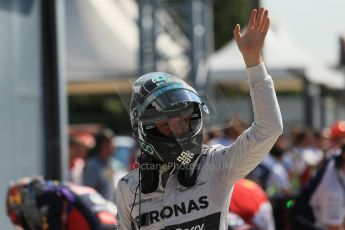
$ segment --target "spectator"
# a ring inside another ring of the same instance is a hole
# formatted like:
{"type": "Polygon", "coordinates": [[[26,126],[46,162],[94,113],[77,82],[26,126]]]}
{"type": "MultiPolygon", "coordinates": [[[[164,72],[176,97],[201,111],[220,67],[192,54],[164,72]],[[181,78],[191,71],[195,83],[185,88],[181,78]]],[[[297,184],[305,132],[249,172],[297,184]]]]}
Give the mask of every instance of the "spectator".
{"type": "Polygon", "coordinates": [[[287,154],[285,154],[283,163],[284,167],[288,170],[290,177],[293,183],[294,189],[297,190],[304,186],[304,185],[315,172],[315,170],[320,164],[324,157],[322,150],[313,145],[313,133],[308,129],[304,128],[295,134],[295,138],[292,147],[287,154]]]}
{"type": "Polygon", "coordinates": [[[327,153],[327,158],[331,157],[337,154],[339,147],[340,146],[344,143],[345,143],[345,121],[336,121],[329,129],[329,135],[331,143],[330,146],[329,150],[327,153]]]}
{"type": "Polygon", "coordinates": [[[210,140],[209,140],[208,144],[211,145],[220,144],[225,146],[227,145],[231,145],[237,138],[241,134],[245,131],[246,127],[245,123],[239,118],[237,117],[235,117],[229,120],[229,126],[224,129],[222,135],[221,135],[210,140]]]}
{"type": "Polygon", "coordinates": [[[96,143],[94,148],[92,151],[92,156],[87,160],[84,171],[83,176],[83,184],[93,188],[97,191],[106,199],[114,202],[115,200],[114,172],[111,163],[111,159],[113,152],[114,148],[113,141],[114,133],[109,129],[105,129],[98,133],[97,132],[95,139],[96,143]]]}
{"type": "Polygon", "coordinates": [[[342,145],[337,155],[333,157],[324,163],[323,167],[320,168],[315,176],[310,181],[297,198],[292,214],[293,213],[294,226],[298,229],[305,230],[343,230],[345,227],[345,145],[342,145]]]}
{"type": "Polygon", "coordinates": [[[70,136],[69,141],[69,175],[68,179],[69,181],[79,185],[83,184],[82,183],[82,176],[85,164],[85,159],[88,154],[89,148],[77,137],[79,136],[70,136]]]}
{"type": "Polygon", "coordinates": [[[283,159],[287,149],[287,144],[285,136],[280,136],[274,145],[271,149],[268,156],[261,162],[259,166],[252,171],[248,176],[248,178],[258,183],[267,193],[270,199],[283,198],[291,194],[292,190],[288,173],[283,165],[283,159]]]}
{"type": "Polygon", "coordinates": [[[265,192],[259,185],[254,182],[247,179],[241,179],[235,183],[233,192],[230,203],[229,211],[238,215],[248,224],[249,224],[258,230],[275,230],[272,207],[268,198],[265,192]]]}
{"type": "Polygon", "coordinates": [[[288,212],[285,207],[286,201],[292,197],[293,192],[288,173],[283,165],[283,157],[286,152],[288,145],[286,138],[283,134],[278,139],[270,151],[269,154],[259,166],[251,172],[248,176],[249,179],[256,181],[260,183],[267,193],[270,200],[272,204],[275,225],[277,229],[282,229],[286,228],[290,224],[287,220],[288,212]]]}

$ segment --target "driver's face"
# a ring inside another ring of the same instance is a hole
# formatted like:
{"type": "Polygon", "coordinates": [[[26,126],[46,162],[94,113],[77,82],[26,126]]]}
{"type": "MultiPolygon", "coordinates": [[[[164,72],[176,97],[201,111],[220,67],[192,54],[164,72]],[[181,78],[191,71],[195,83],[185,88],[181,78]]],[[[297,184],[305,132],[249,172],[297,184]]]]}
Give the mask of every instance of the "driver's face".
{"type": "Polygon", "coordinates": [[[189,116],[180,116],[178,117],[172,118],[165,121],[161,121],[156,123],[156,126],[159,131],[166,136],[171,137],[175,136],[177,137],[182,136],[187,133],[189,132],[189,116]]]}

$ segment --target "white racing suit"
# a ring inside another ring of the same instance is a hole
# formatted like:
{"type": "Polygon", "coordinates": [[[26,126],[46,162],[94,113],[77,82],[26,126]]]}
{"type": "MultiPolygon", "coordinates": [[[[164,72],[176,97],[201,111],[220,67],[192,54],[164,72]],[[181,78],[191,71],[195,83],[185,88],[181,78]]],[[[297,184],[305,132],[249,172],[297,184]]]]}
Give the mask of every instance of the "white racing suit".
{"type": "MultiPolygon", "coordinates": [[[[227,230],[227,215],[232,192],[235,181],[245,176],[259,164],[270,150],[278,137],[282,132],[282,119],[274,88],[272,79],[267,73],[265,66],[262,62],[261,64],[247,69],[247,73],[254,114],[254,122],[231,146],[204,146],[196,184],[189,188],[183,186],[178,183],[177,175],[173,174],[165,179],[164,173],[160,173],[160,185],[156,191],[148,194],[141,194],[140,209],[142,223],[140,229],[144,230],[161,229],[188,230],[227,230]]],[[[139,213],[139,207],[138,170],[136,169],[121,179],[118,184],[116,196],[116,203],[118,210],[118,223],[120,229],[138,229],[137,225],[139,213]]]]}

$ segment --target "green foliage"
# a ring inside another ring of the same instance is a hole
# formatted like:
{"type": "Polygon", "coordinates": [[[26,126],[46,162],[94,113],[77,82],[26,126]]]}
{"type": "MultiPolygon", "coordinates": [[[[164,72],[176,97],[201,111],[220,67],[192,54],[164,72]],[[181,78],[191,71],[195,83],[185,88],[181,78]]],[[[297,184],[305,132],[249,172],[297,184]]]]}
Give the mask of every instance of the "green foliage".
{"type": "Polygon", "coordinates": [[[234,27],[238,23],[240,24],[242,29],[245,26],[248,20],[251,8],[253,3],[249,0],[215,0],[214,3],[214,36],[215,50],[218,50],[233,38],[232,32],[234,27]]]}
{"type": "Polygon", "coordinates": [[[117,95],[84,95],[80,96],[69,96],[69,124],[102,124],[112,129],[117,134],[124,134],[131,135],[131,130],[129,115],[127,109],[129,101],[125,105],[123,101],[128,101],[125,99],[121,98],[117,95]]]}
{"type": "MultiPolygon", "coordinates": [[[[250,11],[253,7],[257,7],[259,0],[209,0],[213,2],[214,30],[214,40],[215,50],[219,49],[225,44],[233,38],[232,31],[235,25],[238,23],[242,26],[241,27],[245,26],[249,17],[250,11]]],[[[189,23],[188,21],[190,16],[185,0],[160,0],[160,6],[164,6],[164,8],[172,17],[174,21],[186,35],[188,35],[189,29],[189,23]]]]}

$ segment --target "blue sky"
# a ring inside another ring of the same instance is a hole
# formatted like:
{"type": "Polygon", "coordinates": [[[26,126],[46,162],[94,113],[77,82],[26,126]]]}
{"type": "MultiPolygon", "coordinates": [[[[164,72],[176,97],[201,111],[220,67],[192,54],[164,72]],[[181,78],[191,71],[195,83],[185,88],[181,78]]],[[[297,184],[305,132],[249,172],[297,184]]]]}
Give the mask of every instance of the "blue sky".
{"type": "Polygon", "coordinates": [[[284,1],[280,0],[261,0],[261,5],[269,9],[272,22],[281,26],[289,33],[292,40],[306,52],[323,61],[328,64],[333,65],[337,64],[339,59],[339,35],[345,35],[345,0],[288,0],[284,1]]]}

